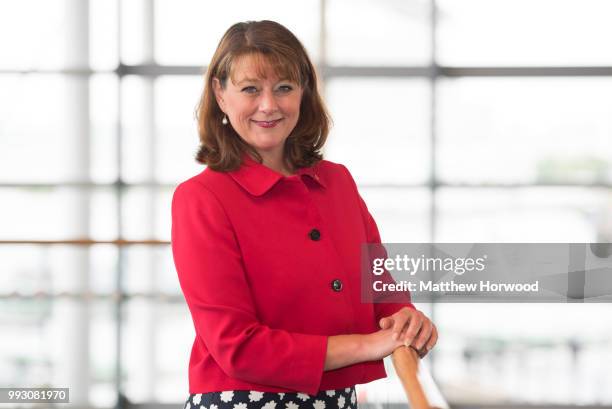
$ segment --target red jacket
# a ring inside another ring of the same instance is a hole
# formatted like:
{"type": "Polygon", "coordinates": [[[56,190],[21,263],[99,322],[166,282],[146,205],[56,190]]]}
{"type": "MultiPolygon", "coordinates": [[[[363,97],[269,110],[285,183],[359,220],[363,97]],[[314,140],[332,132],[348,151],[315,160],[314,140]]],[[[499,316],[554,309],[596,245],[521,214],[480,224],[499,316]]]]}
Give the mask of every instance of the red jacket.
{"type": "Polygon", "coordinates": [[[378,321],[405,306],[414,307],[404,295],[399,303],[369,304],[360,301],[360,245],[365,242],[381,242],[377,226],[358,193],[356,185],[346,167],[324,160],[309,168],[300,169],[296,175],[286,177],[244,155],[243,165],[234,172],[219,172],[207,169],[176,187],[172,202],[172,250],[180,284],[193,319],[196,334],[189,363],[189,394],[241,389],[274,392],[296,391],[315,394],[320,390],[337,389],[386,377],[382,361],[366,362],[324,372],[327,338],[332,335],[375,332],[378,328],[378,321]]]}

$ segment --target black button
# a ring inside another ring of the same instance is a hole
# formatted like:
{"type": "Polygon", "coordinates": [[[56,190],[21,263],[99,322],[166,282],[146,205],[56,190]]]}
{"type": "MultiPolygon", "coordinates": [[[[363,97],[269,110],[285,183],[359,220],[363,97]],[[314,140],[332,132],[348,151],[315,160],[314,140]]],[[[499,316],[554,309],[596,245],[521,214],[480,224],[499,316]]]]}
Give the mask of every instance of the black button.
{"type": "Polygon", "coordinates": [[[309,233],[310,238],[314,241],[318,241],[319,240],[321,235],[319,230],[316,229],[312,229],[309,233]]]}
{"type": "Polygon", "coordinates": [[[332,281],[331,286],[334,291],[338,292],[342,290],[342,281],[338,279],[336,279],[332,281]]]}

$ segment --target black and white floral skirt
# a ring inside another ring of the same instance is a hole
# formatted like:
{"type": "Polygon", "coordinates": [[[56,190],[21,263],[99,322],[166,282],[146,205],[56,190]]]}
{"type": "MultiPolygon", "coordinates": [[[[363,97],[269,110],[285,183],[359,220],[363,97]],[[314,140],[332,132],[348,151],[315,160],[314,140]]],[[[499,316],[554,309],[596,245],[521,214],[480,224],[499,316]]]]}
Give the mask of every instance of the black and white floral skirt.
{"type": "Polygon", "coordinates": [[[200,394],[191,394],[185,404],[185,409],[358,409],[355,386],[343,389],[319,391],[318,395],[311,395],[303,393],[283,393],[242,390],[215,392],[200,394]]]}

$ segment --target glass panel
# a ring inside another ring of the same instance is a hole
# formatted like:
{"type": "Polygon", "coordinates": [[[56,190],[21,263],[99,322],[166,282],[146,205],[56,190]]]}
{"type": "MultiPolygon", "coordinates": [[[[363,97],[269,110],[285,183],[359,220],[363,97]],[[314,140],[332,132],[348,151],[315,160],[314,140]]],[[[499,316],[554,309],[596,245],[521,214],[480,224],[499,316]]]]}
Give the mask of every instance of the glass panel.
{"type": "Polygon", "coordinates": [[[123,197],[122,207],[123,211],[122,219],[123,227],[123,236],[129,240],[146,240],[151,239],[170,240],[171,216],[171,202],[173,189],[166,188],[162,189],[140,186],[127,188],[123,197]]]}
{"type": "Polygon", "coordinates": [[[609,40],[612,36],[612,27],[609,23],[609,17],[612,13],[612,3],[606,0],[465,0],[461,1],[449,0],[440,0],[436,2],[439,10],[438,48],[437,53],[439,62],[445,65],[474,66],[491,65],[495,66],[520,65],[530,66],[549,65],[569,66],[574,65],[612,65],[612,49],[609,45],[609,40]]]}
{"type": "Polygon", "coordinates": [[[118,255],[119,251],[117,246],[103,244],[100,244],[89,247],[89,285],[92,291],[98,294],[111,294],[115,293],[116,287],[118,263],[118,255]]]}
{"type": "Polygon", "coordinates": [[[123,326],[124,335],[123,342],[123,360],[122,365],[126,373],[125,384],[125,391],[129,400],[134,403],[147,403],[151,402],[172,403],[184,401],[187,397],[188,385],[187,369],[191,347],[195,336],[190,314],[186,304],[163,304],[143,299],[134,299],[126,303],[123,326]]]}
{"type": "Polygon", "coordinates": [[[429,63],[431,54],[430,2],[426,0],[387,0],[374,2],[365,0],[331,0],[327,2],[326,14],[327,62],[332,65],[376,65],[380,66],[397,65],[425,65],[429,63]]]}
{"type": "Polygon", "coordinates": [[[430,190],[423,188],[371,188],[359,187],[360,192],[367,206],[370,213],[375,220],[383,243],[422,242],[431,242],[430,233],[429,218],[431,198],[430,190]]]}
{"type": "Polygon", "coordinates": [[[195,117],[195,111],[198,104],[204,83],[203,77],[192,77],[162,76],[155,82],[155,112],[156,134],[158,142],[156,146],[156,155],[158,162],[155,168],[155,179],[163,183],[171,183],[184,180],[202,171],[204,166],[196,162],[194,158],[199,145],[199,139],[195,117]]]}
{"type": "Polygon", "coordinates": [[[49,343],[49,329],[52,318],[52,304],[47,300],[0,299],[0,323],[2,334],[12,334],[1,338],[0,361],[3,369],[0,373],[0,380],[3,385],[13,385],[17,383],[31,386],[42,385],[51,379],[54,369],[54,364],[49,343]]]}
{"type": "Polygon", "coordinates": [[[127,182],[134,183],[156,180],[166,183],[182,181],[202,171],[204,166],[199,164],[194,159],[199,143],[196,120],[194,116],[204,81],[199,77],[179,77],[171,76],[159,78],[155,83],[151,79],[132,76],[127,76],[122,83],[123,96],[123,135],[122,144],[123,152],[122,165],[123,177],[127,182]]]}
{"type": "Polygon", "coordinates": [[[481,189],[441,188],[436,195],[438,218],[436,242],[578,242],[612,242],[612,191],[605,189],[541,187],[511,189],[481,189]]]}
{"type": "Polygon", "coordinates": [[[143,182],[152,180],[152,176],[155,160],[155,146],[157,140],[154,133],[153,122],[153,79],[131,75],[123,78],[121,82],[121,121],[122,131],[121,140],[122,156],[121,161],[122,179],[129,183],[143,182]]]}
{"type": "Polygon", "coordinates": [[[156,397],[159,402],[166,403],[182,402],[186,398],[184,391],[188,390],[188,380],[186,374],[191,350],[195,335],[192,319],[186,304],[182,302],[178,304],[161,305],[159,327],[156,334],[158,341],[156,353],[158,358],[158,382],[156,390],[156,397]],[[166,351],[176,351],[176,354],[170,354],[166,351]]]}
{"type": "Polygon", "coordinates": [[[347,165],[358,184],[395,183],[423,183],[428,179],[430,168],[429,154],[430,150],[430,86],[425,80],[417,79],[363,78],[334,78],[327,83],[326,94],[334,124],[326,146],[326,157],[333,161],[347,165]]]}
{"type": "Polygon", "coordinates": [[[37,291],[42,290],[46,290],[50,280],[48,276],[50,272],[45,267],[48,262],[48,249],[42,246],[28,246],[0,245],[0,257],[3,267],[3,273],[0,277],[0,293],[7,294],[14,292],[18,292],[24,294],[32,294],[37,291]]]}
{"type": "Polygon", "coordinates": [[[157,192],[157,196],[156,200],[159,205],[156,209],[155,220],[155,226],[154,237],[155,237],[161,240],[171,241],[171,206],[172,198],[175,188],[174,186],[168,188],[160,188],[157,192]]]}
{"type": "Polygon", "coordinates": [[[99,407],[111,407],[115,404],[114,380],[114,367],[116,360],[116,351],[113,344],[114,332],[112,321],[112,303],[104,301],[94,301],[87,303],[73,299],[0,299],[0,331],[11,336],[3,336],[0,341],[0,365],[3,369],[0,373],[1,385],[14,386],[42,387],[52,385],[65,385],[71,387],[71,402],[83,400],[88,404],[99,407]],[[87,379],[82,385],[78,385],[79,379],[87,379]],[[83,390],[78,386],[89,386],[89,390],[83,390]],[[79,372],[78,379],[73,375],[79,372]]]}
{"type": "Polygon", "coordinates": [[[234,0],[229,3],[204,2],[197,0],[155,0],[155,36],[156,42],[155,55],[158,62],[165,65],[206,65],[210,62],[217,44],[227,29],[236,22],[251,20],[273,20],[281,23],[294,33],[304,45],[312,59],[317,60],[319,51],[319,0],[309,0],[297,2],[289,2],[278,0],[262,0],[255,2],[247,0],[234,0]]]}
{"type": "Polygon", "coordinates": [[[54,182],[70,180],[86,180],[88,176],[88,161],[89,149],[86,135],[89,128],[87,116],[88,88],[89,80],[86,78],[57,75],[19,74],[0,74],[0,110],[4,116],[0,134],[3,146],[0,150],[0,180],[13,183],[26,182],[54,182]]]}
{"type": "Polygon", "coordinates": [[[0,138],[2,145],[0,152],[0,180],[12,183],[54,183],[64,181],[86,181],[91,173],[93,181],[110,183],[116,176],[116,149],[115,126],[117,118],[117,81],[115,76],[106,74],[94,75],[89,79],[50,74],[46,75],[28,74],[2,74],[0,78],[0,110],[3,114],[0,138]]]}
{"type": "MultiPolygon", "coordinates": [[[[28,70],[61,68],[68,43],[65,39],[65,24],[66,12],[63,0],[5,0],[0,2],[0,50],[2,50],[2,57],[0,61],[0,69],[28,70]]],[[[37,115],[44,114],[43,110],[37,110],[37,115]]],[[[4,94],[5,86],[0,86],[4,94]]]]}
{"type": "Polygon", "coordinates": [[[90,232],[94,238],[105,239],[115,238],[117,233],[116,228],[117,211],[115,195],[111,188],[100,188],[89,193],[85,190],[63,186],[64,187],[38,188],[0,188],[0,201],[3,205],[3,210],[0,214],[0,240],[54,240],[71,239],[87,237],[90,232]]]}
{"type": "Polygon", "coordinates": [[[99,74],[91,76],[90,83],[89,115],[90,119],[90,162],[89,166],[92,181],[96,183],[112,183],[118,178],[117,130],[118,110],[118,78],[112,74],[99,74]]]}
{"type": "Polygon", "coordinates": [[[92,303],[90,312],[89,325],[89,340],[90,378],[89,401],[94,407],[107,408],[115,407],[117,398],[116,383],[117,343],[116,308],[115,304],[110,301],[99,301],[92,303]]]}
{"type": "Polygon", "coordinates": [[[119,5],[120,19],[119,23],[120,27],[120,58],[122,63],[130,65],[134,65],[150,63],[150,56],[146,55],[148,49],[149,41],[153,41],[153,39],[147,39],[145,31],[146,22],[145,20],[149,14],[147,9],[151,7],[152,0],[131,0],[129,1],[120,1],[119,5]]]}
{"type": "Polygon", "coordinates": [[[485,404],[489,403],[552,404],[579,405],[590,404],[609,405],[612,401],[612,391],[604,386],[612,383],[612,374],[605,363],[612,361],[612,344],[609,335],[612,331],[612,321],[603,318],[612,315],[612,305],[605,304],[437,304],[436,309],[436,323],[441,335],[436,350],[435,369],[436,377],[448,400],[458,404],[485,404]]]}
{"type": "Polygon", "coordinates": [[[111,186],[107,187],[98,187],[91,191],[90,211],[89,222],[89,237],[95,240],[115,240],[118,236],[118,201],[116,189],[111,186]]]}
{"type": "Polygon", "coordinates": [[[439,84],[438,175],[445,182],[466,183],[531,183],[535,182],[576,183],[604,183],[612,181],[612,116],[609,111],[612,104],[612,80],[600,78],[466,78],[450,80],[441,80],[439,84]]]}
{"type": "Polygon", "coordinates": [[[89,0],[89,9],[90,65],[94,70],[112,70],[118,65],[118,23],[117,19],[118,13],[118,2],[105,0],[89,0]]]}
{"type": "Polygon", "coordinates": [[[129,293],[148,294],[153,292],[171,296],[178,296],[182,299],[181,291],[175,270],[172,257],[170,245],[150,246],[133,245],[125,248],[125,268],[123,278],[123,290],[129,293]]]}
{"type": "Polygon", "coordinates": [[[3,273],[0,277],[0,294],[17,293],[21,295],[34,295],[39,292],[47,293],[74,292],[90,291],[94,294],[110,295],[115,289],[117,262],[117,247],[110,245],[78,246],[50,245],[0,245],[0,258],[3,264],[3,273]]]}

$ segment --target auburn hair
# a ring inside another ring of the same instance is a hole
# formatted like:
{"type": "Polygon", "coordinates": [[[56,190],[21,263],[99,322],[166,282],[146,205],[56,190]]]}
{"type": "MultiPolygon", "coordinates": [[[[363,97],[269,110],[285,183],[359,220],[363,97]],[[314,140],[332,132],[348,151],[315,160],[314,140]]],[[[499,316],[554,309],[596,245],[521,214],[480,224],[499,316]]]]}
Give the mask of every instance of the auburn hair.
{"type": "Polygon", "coordinates": [[[222,171],[234,170],[240,166],[243,153],[248,152],[261,163],[262,159],[258,152],[238,135],[230,124],[224,125],[222,119],[224,115],[216,100],[213,87],[213,79],[218,78],[222,88],[226,87],[228,79],[233,80],[233,68],[242,57],[254,57],[259,72],[263,73],[265,67],[271,67],[279,78],[284,78],[299,84],[303,89],[298,122],[286,140],[284,147],[284,157],[290,169],[311,166],[323,158],[321,150],[326,141],[331,123],[331,119],[319,92],[316,71],[301,42],[284,26],[274,21],[264,20],[235,23],[227,30],[220,41],[205,74],[205,81],[203,91],[196,109],[196,115],[200,144],[195,158],[197,162],[205,164],[213,170],[222,171]]]}

